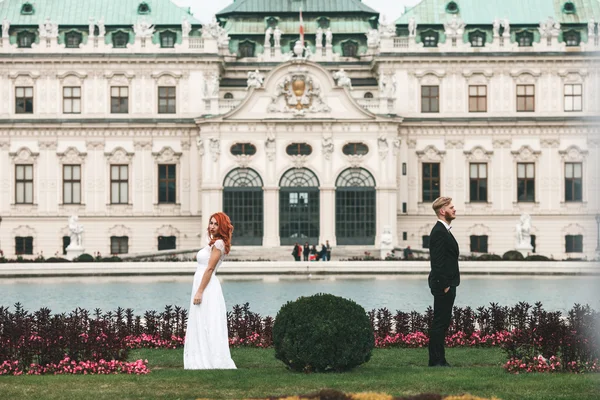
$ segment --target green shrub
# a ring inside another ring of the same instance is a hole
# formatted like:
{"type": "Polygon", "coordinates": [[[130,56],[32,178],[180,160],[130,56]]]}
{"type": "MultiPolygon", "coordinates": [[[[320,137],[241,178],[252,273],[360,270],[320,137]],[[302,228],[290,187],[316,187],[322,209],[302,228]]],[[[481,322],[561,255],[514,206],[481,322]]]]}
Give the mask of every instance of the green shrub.
{"type": "Polygon", "coordinates": [[[113,256],[109,257],[105,257],[100,260],[103,262],[122,262],[122,259],[120,257],[116,256],[113,256]]]}
{"type": "Polygon", "coordinates": [[[483,254],[477,257],[478,262],[479,261],[498,261],[502,260],[502,257],[498,256],[500,255],[492,254],[483,254]]]}
{"type": "Polygon", "coordinates": [[[85,253],[82,254],[73,260],[73,261],[78,262],[94,262],[95,260],[93,256],[89,254],[85,253]]]}
{"type": "Polygon", "coordinates": [[[551,260],[547,257],[542,255],[530,255],[525,258],[526,261],[549,261],[551,260]]]}
{"type": "Polygon", "coordinates": [[[524,256],[519,252],[514,250],[510,251],[505,252],[502,257],[503,260],[512,261],[519,261],[524,260],[524,256]]]}
{"type": "Polygon", "coordinates": [[[51,257],[45,260],[46,263],[57,263],[70,262],[70,261],[64,258],[58,257],[51,257]]]}
{"type": "Polygon", "coordinates": [[[276,358],[284,362],[291,370],[308,372],[343,371],[349,370],[369,360],[374,346],[374,332],[368,316],[363,307],[352,301],[329,294],[318,294],[310,297],[301,297],[295,301],[286,303],[278,312],[273,328],[273,341],[276,353],[276,358]]]}

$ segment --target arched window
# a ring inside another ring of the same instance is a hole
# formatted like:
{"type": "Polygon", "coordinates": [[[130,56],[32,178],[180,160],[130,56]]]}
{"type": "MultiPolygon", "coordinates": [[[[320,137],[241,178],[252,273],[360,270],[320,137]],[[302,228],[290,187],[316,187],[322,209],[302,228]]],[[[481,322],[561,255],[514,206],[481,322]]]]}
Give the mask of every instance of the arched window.
{"type": "Polygon", "coordinates": [[[281,245],[292,245],[297,242],[300,243],[308,242],[312,244],[318,245],[320,229],[320,205],[319,182],[317,177],[311,170],[304,168],[295,168],[287,171],[282,177],[280,181],[280,190],[279,213],[280,226],[279,227],[281,245]]]}
{"type": "Polygon", "coordinates": [[[372,93],[370,92],[366,92],[363,97],[365,98],[363,99],[373,99],[374,97],[372,93]]]}
{"type": "Polygon", "coordinates": [[[264,216],[263,183],[259,174],[254,170],[247,168],[238,168],[231,171],[226,177],[224,181],[223,198],[223,210],[230,218],[235,228],[233,233],[232,244],[241,245],[254,245],[258,246],[262,245],[264,229],[264,216]]]}
{"type": "Polygon", "coordinates": [[[161,48],[174,48],[177,36],[175,32],[169,31],[164,31],[160,33],[160,42],[161,48]]]}
{"type": "Polygon", "coordinates": [[[568,31],[563,34],[563,39],[567,46],[571,47],[572,46],[578,46],[580,45],[581,37],[580,33],[576,31],[568,31]]]}
{"type": "Polygon", "coordinates": [[[330,26],[330,22],[329,18],[325,17],[321,17],[317,18],[317,23],[320,28],[325,29],[329,28],[330,26]]]}
{"type": "Polygon", "coordinates": [[[439,34],[436,32],[430,30],[422,33],[421,34],[421,40],[423,44],[424,47],[437,47],[438,45],[439,38],[439,34]]]}
{"type": "Polygon", "coordinates": [[[239,56],[240,58],[244,58],[255,57],[255,43],[248,41],[244,41],[239,44],[239,56]]]}
{"type": "Polygon", "coordinates": [[[74,31],[70,31],[65,34],[65,47],[68,48],[79,48],[82,41],[82,35],[80,32],[74,31]]]}
{"type": "Polygon", "coordinates": [[[21,8],[21,14],[24,15],[30,15],[34,14],[35,11],[33,5],[27,2],[28,3],[24,3],[21,8]]]}
{"type": "Polygon", "coordinates": [[[128,43],[129,43],[129,33],[123,31],[119,31],[114,33],[113,34],[112,36],[113,48],[126,48],[128,43]]]}
{"type": "Polygon", "coordinates": [[[34,33],[27,31],[22,31],[24,32],[19,32],[17,35],[17,43],[19,48],[31,48],[33,43],[35,42],[36,35],[34,33]]]}
{"type": "Polygon", "coordinates": [[[145,2],[143,2],[139,4],[138,9],[138,14],[144,15],[145,14],[149,14],[151,11],[150,6],[145,2]]]}
{"type": "Polygon", "coordinates": [[[312,152],[312,147],[306,143],[292,143],[286,147],[286,153],[291,156],[302,155],[310,155],[312,152]]]}
{"type": "Polygon", "coordinates": [[[224,94],[224,99],[234,99],[234,97],[232,93],[228,92],[224,94]]]}
{"type": "Polygon", "coordinates": [[[446,6],[446,12],[451,14],[455,14],[459,12],[459,8],[457,3],[453,1],[450,1],[446,6]]]}
{"type": "Polygon", "coordinates": [[[521,31],[523,32],[518,32],[516,35],[516,40],[520,48],[521,47],[531,47],[533,43],[533,38],[534,36],[532,32],[528,31],[521,31]]]}
{"type": "Polygon", "coordinates": [[[485,32],[478,31],[474,31],[469,34],[469,43],[470,41],[472,47],[484,47],[486,39],[486,35],[485,32]]]}
{"type": "Polygon", "coordinates": [[[576,8],[575,4],[571,1],[568,1],[564,3],[563,8],[563,12],[566,14],[575,14],[576,12],[576,8]]]}
{"type": "Polygon", "coordinates": [[[254,155],[256,152],[256,148],[253,144],[249,143],[235,143],[231,148],[231,154],[236,155],[254,155]]]}
{"type": "Polygon", "coordinates": [[[342,150],[345,155],[363,155],[367,154],[369,150],[367,145],[363,143],[357,142],[353,142],[347,144],[343,146],[342,150]]]}
{"type": "Polygon", "coordinates": [[[353,41],[349,40],[343,43],[342,44],[342,55],[345,57],[357,57],[358,55],[358,44],[353,41]]]}
{"type": "Polygon", "coordinates": [[[336,181],[336,201],[335,205],[336,225],[336,240],[339,245],[372,245],[375,243],[376,227],[376,198],[375,181],[373,177],[367,170],[360,168],[350,168],[343,171],[338,177],[336,181]]]}

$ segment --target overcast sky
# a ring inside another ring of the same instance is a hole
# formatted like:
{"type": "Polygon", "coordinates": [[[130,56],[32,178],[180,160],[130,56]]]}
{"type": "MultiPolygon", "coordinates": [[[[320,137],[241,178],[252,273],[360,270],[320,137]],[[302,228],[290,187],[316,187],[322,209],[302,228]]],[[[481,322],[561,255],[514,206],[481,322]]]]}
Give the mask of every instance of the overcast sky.
{"type": "MultiPolygon", "coordinates": [[[[195,17],[202,22],[206,22],[210,21],[211,17],[221,10],[223,9],[233,2],[233,0],[174,0],[177,4],[184,6],[190,6],[195,17]]],[[[363,0],[363,3],[367,5],[380,13],[380,14],[385,15],[388,22],[396,19],[401,15],[405,5],[410,6],[416,4],[421,0],[363,0]]],[[[329,0],[321,0],[325,1],[329,0]]]]}

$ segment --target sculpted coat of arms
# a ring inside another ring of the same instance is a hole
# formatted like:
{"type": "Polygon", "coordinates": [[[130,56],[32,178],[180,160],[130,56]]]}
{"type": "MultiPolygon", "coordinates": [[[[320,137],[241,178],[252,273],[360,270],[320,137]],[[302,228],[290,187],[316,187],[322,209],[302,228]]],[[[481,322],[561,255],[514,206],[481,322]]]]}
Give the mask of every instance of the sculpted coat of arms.
{"type": "Polygon", "coordinates": [[[312,77],[305,73],[296,73],[284,77],[277,85],[275,93],[272,97],[271,103],[268,108],[268,112],[273,112],[292,113],[300,116],[306,113],[331,112],[330,107],[324,102],[321,90],[317,82],[312,77]]]}

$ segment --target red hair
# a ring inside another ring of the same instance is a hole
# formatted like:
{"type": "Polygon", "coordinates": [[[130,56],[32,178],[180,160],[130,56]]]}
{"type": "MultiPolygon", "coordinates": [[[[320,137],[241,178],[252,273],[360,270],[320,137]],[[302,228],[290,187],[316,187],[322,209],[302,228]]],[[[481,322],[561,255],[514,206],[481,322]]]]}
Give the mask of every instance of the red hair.
{"type": "Polygon", "coordinates": [[[230,219],[224,212],[218,212],[211,215],[209,219],[209,228],[207,228],[208,234],[209,240],[210,238],[209,245],[211,246],[219,239],[223,240],[225,247],[225,254],[229,254],[231,246],[231,240],[233,229],[230,219]],[[213,217],[218,225],[218,230],[214,237],[211,235],[210,228],[210,221],[213,217]]]}

